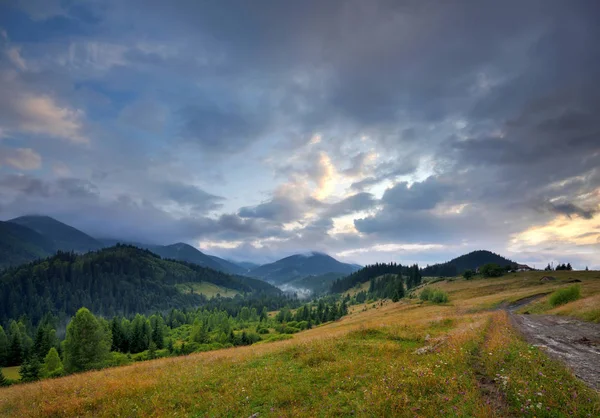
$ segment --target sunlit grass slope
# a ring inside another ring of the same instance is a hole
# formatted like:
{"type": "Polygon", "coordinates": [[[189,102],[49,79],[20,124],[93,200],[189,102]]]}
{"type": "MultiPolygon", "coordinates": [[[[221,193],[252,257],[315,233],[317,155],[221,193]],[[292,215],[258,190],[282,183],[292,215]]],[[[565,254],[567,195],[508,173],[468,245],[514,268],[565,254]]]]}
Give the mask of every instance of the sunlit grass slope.
{"type": "Polygon", "coordinates": [[[511,274],[498,278],[476,279],[468,281],[462,279],[446,280],[427,285],[442,289],[449,293],[451,299],[458,308],[471,311],[488,309],[496,307],[503,302],[510,303],[529,296],[542,295],[533,304],[522,309],[531,313],[539,313],[567,315],[590,321],[600,322],[600,271],[538,271],[534,272],[523,272],[511,274]],[[550,294],[556,290],[565,288],[577,284],[581,289],[581,299],[553,308],[548,301],[550,294]],[[556,280],[542,281],[543,277],[550,277],[556,280]]]}
{"type": "Polygon", "coordinates": [[[446,288],[452,297],[448,305],[434,305],[412,301],[375,303],[354,307],[351,314],[339,321],[297,334],[290,340],[138,363],[133,365],[0,389],[0,416],[127,416],[217,416],[248,417],[258,413],[260,417],[323,416],[400,417],[463,416],[486,417],[525,416],[600,416],[600,400],[597,393],[584,386],[563,367],[523,341],[511,328],[506,314],[501,311],[484,311],[480,307],[535,293],[533,285],[522,287],[523,276],[491,280],[487,285],[496,286],[495,295],[490,296],[483,281],[439,283],[432,285],[446,288]]]}
{"type": "Polygon", "coordinates": [[[175,286],[181,293],[187,294],[191,293],[198,294],[202,294],[208,298],[214,297],[218,294],[222,297],[233,297],[240,293],[233,289],[229,289],[225,287],[215,285],[215,284],[207,282],[203,282],[197,283],[192,282],[188,283],[184,283],[175,285],[175,286]]]}

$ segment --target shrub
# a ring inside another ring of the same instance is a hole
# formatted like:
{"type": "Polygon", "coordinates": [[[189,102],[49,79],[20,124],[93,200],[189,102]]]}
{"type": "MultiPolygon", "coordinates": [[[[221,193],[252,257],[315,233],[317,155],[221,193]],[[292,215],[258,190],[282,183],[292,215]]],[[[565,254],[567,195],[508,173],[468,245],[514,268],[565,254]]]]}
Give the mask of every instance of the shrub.
{"type": "Polygon", "coordinates": [[[282,331],[283,334],[293,334],[301,331],[300,330],[300,329],[293,327],[289,326],[285,326],[283,330],[282,331]]]}
{"type": "Polygon", "coordinates": [[[430,300],[430,298],[433,292],[431,288],[427,287],[423,289],[420,294],[420,298],[423,302],[424,301],[430,300]]]}
{"type": "Polygon", "coordinates": [[[447,293],[443,291],[439,290],[435,290],[432,294],[429,300],[434,303],[447,303],[449,299],[447,293]]]}
{"type": "Polygon", "coordinates": [[[572,286],[558,290],[551,294],[549,299],[550,305],[554,307],[565,304],[569,302],[574,301],[581,297],[580,285],[574,285],[572,286]]]}
{"type": "Polygon", "coordinates": [[[268,328],[264,328],[260,327],[262,328],[257,328],[257,333],[260,334],[269,334],[269,330],[268,328]]]}
{"type": "Polygon", "coordinates": [[[475,273],[471,270],[467,270],[463,273],[463,277],[467,280],[469,280],[473,278],[474,274],[475,273]]]}
{"type": "Polygon", "coordinates": [[[495,263],[490,263],[483,265],[480,269],[480,271],[484,277],[498,277],[502,276],[505,272],[505,269],[495,263]]]}
{"type": "Polygon", "coordinates": [[[419,296],[422,301],[430,301],[434,303],[447,303],[449,300],[448,294],[441,290],[427,287],[422,290],[419,296]]]}

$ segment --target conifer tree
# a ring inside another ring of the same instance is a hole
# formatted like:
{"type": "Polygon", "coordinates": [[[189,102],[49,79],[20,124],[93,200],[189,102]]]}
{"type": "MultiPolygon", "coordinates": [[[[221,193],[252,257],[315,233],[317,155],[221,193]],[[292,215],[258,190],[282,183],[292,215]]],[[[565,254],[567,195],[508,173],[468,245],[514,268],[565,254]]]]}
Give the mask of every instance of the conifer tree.
{"type": "Polygon", "coordinates": [[[9,351],[9,340],[2,326],[0,326],[0,366],[2,366],[6,364],[9,351]]]}
{"type": "Polygon", "coordinates": [[[64,372],[63,364],[56,349],[57,348],[52,347],[47,354],[44,359],[42,367],[42,375],[45,377],[56,377],[62,375],[64,372]]]}
{"type": "Polygon", "coordinates": [[[5,377],[3,373],[1,367],[0,370],[0,387],[7,386],[11,385],[10,384],[9,380],[5,377]]]}
{"type": "Polygon", "coordinates": [[[19,373],[21,377],[21,381],[26,382],[30,382],[35,381],[40,379],[41,375],[41,364],[37,356],[38,355],[32,355],[25,359],[20,368],[19,373]]]}

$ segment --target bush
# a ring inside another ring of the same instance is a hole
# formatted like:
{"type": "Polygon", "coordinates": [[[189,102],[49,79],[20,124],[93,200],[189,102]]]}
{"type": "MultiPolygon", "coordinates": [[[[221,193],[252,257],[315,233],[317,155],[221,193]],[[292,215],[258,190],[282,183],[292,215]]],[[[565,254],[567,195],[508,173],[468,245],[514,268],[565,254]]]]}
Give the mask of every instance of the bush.
{"type": "Polygon", "coordinates": [[[297,328],[289,326],[285,326],[281,332],[284,334],[292,334],[302,331],[298,328],[297,328]]]}
{"type": "Polygon", "coordinates": [[[419,296],[422,301],[425,301],[430,300],[433,291],[431,288],[427,287],[421,291],[420,296],[419,296]]]}
{"type": "Polygon", "coordinates": [[[443,291],[439,290],[435,290],[432,294],[430,301],[434,303],[447,303],[449,299],[447,293],[443,291]]]}
{"type": "Polygon", "coordinates": [[[441,290],[427,287],[422,290],[419,296],[422,301],[430,301],[434,303],[447,303],[449,300],[448,294],[441,290]]]}
{"type": "Polygon", "coordinates": [[[132,360],[131,356],[126,356],[128,355],[118,352],[110,352],[110,354],[108,358],[105,362],[105,366],[108,367],[113,367],[126,365],[131,363],[133,361],[132,360]]]}
{"type": "Polygon", "coordinates": [[[481,274],[485,277],[498,277],[502,276],[505,272],[505,269],[495,263],[490,263],[483,265],[480,269],[481,274]]]}
{"type": "Polygon", "coordinates": [[[264,328],[260,327],[262,328],[257,328],[257,333],[260,334],[269,334],[270,332],[268,328],[264,328]]]}
{"type": "Polygon", "coordinates": [[[574,285],[572,286],[558,290],[551,294],[549,301],[551,306],[553,307],[565,304],[569,302],[574,301],[581,297],[580,285],[574,285]]]}
{"type": "Polygon", "coordinates": [[[463,277],[467,280],[469,280],[473,278],[474,274],[475,273],[471,270],[467,270],[463,273],[463,277]]]}

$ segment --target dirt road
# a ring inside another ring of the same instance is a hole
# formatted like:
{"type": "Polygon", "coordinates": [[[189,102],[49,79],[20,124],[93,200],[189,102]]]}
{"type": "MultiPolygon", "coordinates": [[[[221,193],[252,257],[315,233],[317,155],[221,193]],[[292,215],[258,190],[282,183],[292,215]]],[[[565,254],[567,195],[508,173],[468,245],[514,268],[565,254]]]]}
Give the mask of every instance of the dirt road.
{"type": "Polygon", "coordinates": [[[512,313],[524,303],[517,302],[518,306],[512,305],[507,308],[515,325],[523,334],[529,343],[544,348],[551,356],[563,361],[572,369],[576,376],[595,389],[600,391],[600,324],[585,322],[570,318],[552,315],[521,315],[512,313]]]}

